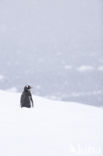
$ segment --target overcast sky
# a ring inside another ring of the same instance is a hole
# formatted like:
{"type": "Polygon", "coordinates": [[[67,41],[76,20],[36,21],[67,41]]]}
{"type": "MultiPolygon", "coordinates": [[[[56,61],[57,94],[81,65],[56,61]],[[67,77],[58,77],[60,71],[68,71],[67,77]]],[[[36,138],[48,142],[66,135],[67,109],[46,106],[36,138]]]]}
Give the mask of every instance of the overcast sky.
{"type": "Polygon", "coordinates": [[[47,0],[17,0],[19,1],[13,0],[2,0],[0,3],[0,52],[15,53],[19,50],[29,52],[41,51],[46,53],[51,53],[59,51],[70,54],[71,52],[74,53],[89,53],[96,52],[100,53],[101,49],[102,39],[102,4],[103,2],[100,0],[47,0]]]}

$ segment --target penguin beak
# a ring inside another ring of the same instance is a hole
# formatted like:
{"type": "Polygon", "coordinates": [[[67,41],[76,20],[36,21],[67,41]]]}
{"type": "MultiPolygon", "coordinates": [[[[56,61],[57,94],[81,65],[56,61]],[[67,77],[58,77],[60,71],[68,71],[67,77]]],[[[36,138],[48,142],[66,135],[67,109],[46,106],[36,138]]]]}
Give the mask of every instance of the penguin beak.
{"type": "Polygon", "coordinates": [[[27,88],[30,89],[33,87],[29,85],[28,84],[27,88]]]}

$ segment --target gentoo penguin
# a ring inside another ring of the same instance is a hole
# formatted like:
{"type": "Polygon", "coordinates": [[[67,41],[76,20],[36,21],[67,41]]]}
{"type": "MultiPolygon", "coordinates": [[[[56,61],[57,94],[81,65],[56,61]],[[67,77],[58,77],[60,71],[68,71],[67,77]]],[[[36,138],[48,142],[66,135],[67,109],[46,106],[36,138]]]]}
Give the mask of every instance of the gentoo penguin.
{"type": "Polygon", "coordinates": [[[20,103],[21,107],[25,107],[30,108],[34,106],[32,95],[30,91],[31,88],[33,88],[29,85],[27,85],[25,86],[20,99],[20,103]]]}

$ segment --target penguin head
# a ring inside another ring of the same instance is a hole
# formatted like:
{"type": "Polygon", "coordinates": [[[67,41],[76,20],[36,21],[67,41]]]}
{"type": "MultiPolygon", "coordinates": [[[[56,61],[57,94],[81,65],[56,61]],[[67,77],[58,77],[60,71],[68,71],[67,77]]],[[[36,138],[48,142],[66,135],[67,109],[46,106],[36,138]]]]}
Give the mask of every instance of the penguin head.
{"type": "Polygon", "coordinates": [[[30,85],[26,85],[24,88],[24,90],[28,90],[32,88],[30,85]]]}
{"type": "Polygon", "coordinates": [[[29,89],[33,88],[29,85],[27,85],[27,88],[29,89]]]}

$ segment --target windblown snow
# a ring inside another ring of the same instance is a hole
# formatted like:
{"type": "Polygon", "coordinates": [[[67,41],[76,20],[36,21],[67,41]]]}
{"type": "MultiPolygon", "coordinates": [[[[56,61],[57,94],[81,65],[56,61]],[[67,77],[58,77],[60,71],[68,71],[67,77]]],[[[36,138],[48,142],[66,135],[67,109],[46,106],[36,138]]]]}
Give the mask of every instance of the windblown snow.
{"type": "Polygon", "coordinates": [[[71,102],[67,102],[53,101],[42,98],[37,96],[33,96],[35,107],[32,109],[20,108],[20,93],[13,93],[9,91],[3,92],[5,91],[0,91],[0,155],[3,156],[103,156],[103,143],[102,134],[103,130],[102,125],[103,113],[103,109],[89,106],[78,103],[71,102]]]}

